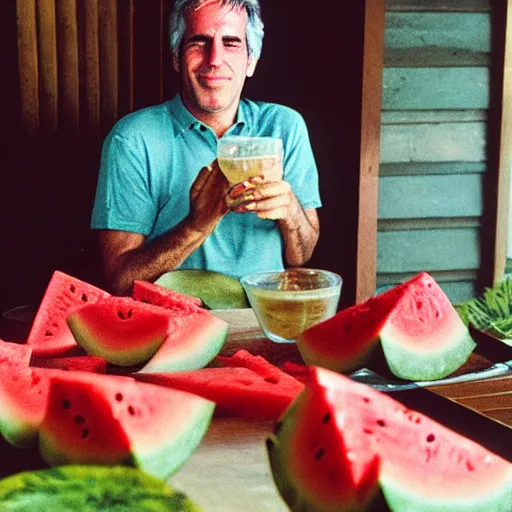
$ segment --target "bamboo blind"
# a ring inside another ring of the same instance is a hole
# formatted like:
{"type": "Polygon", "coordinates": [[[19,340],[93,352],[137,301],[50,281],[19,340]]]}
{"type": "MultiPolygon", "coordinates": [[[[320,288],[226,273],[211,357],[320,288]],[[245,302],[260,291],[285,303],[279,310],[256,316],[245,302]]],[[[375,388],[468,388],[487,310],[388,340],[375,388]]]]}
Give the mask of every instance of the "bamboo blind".
{"type": "Polygon", "coordinates": [[[170,87],[170,62],[167,46],[167,22],[170,0],[17,0],[18,63],[21,98],[21,119],[23,131],[31,136],[49,135],[61,133],[100,140],[121,116],[138,108],[163,101],[170,87]]]}

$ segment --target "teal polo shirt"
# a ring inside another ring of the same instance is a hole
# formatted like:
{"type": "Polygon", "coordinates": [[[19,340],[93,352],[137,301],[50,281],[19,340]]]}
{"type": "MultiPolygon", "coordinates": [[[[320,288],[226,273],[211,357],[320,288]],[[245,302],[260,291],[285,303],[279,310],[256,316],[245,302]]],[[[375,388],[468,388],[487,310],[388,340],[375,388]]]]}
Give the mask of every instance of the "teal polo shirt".
{"type": "MultiPolygon", "coordinates": [[[[189,213],[189,191],[201,168],[210,164],[216,157],[218,140],[213,130],[195,118],[185,107],[178,94],[172,100],[134,112],[121,119],[105,139],[91,223],[91,228],[127,231],[146,235],[146,244],[169,231],[183,220],[189,213]]],[[[180,268],[213,270],[238,278],[252,272],[283,269],[283,241],[276,221],[259,219],[255,213],[241,213],[229,212],[221,220],[205,242],[184,261],[180,268]]],[[[318,174],[305,123],[301,115],[292,109],[281,105],[242,99],[239,106],[236,122],[224,135],[263,136],[279,137],[283,140],[284,156],[284,180],[288,182],[303,208],[317,208],[321,206],[318,183],[318,174]]]]}

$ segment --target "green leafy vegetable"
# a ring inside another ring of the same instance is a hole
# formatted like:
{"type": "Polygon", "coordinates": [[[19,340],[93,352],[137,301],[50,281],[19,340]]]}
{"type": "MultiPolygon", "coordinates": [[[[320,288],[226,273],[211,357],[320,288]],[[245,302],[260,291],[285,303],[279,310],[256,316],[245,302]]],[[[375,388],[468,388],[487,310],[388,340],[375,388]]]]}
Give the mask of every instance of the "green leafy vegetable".
{"type": "Polygon", "coordinates": [[[512,345],[512,280],[506,279],[494,285],[492,288],[486,288],[482,296],[474,298],[467,302],[461,305],[457,308],[463,320],[466,318],[469,324],[482,331],[488,332],[507,344],[512,345]]]}

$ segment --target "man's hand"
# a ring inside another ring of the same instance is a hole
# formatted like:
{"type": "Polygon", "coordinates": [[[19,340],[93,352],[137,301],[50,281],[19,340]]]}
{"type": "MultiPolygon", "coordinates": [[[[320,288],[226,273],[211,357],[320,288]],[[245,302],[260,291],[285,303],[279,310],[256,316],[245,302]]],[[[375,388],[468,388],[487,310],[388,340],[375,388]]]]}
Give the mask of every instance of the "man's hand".
{"type": "Polygon", "coordinates": [[[285,181],[266,182],[259,176],[233,186],[229,191],[226,197],[226,201],[231,210],[237,212],[253,212],[261,218],[274,220],[285,219],[291,222],[301,213],[301,207],[292,190],[290,185],[285,181]]]}
{"type": "Polygon", "coordinates": [[[193,184],[190,191],[190,204],[189,225],[196,230],[205,233],[211,233],[219,221],[229,210],[226,204],[225,198],[226,194],[229,189],[229,183],[221,171],[216,160],[210,166],[202,168],[193,184]]]}

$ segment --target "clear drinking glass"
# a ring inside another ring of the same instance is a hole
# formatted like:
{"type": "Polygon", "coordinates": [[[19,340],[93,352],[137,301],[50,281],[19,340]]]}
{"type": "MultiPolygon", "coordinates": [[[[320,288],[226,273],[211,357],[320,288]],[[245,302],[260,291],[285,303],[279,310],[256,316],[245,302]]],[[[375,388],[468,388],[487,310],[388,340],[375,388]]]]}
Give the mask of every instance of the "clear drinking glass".
{"type": "Polygon", "coordinates": [[[283,149],[282,140],[278,138],[268,137],[255,137],[227,136],[219,139],[217,157],[220,168],[230,183],[234,184],[242,182],[252,177],[263,174],[265,181],[278,181],[282,178],[283,172],[283,149]]]}
{"type": "Polygon", "coordinates": [[[265,335],[274,342],[294,342],[299,334],[311,326],[329,318],[336,313],[341,291],[342,279],[338,274],[324,270],[300,268],[295,268],[282,271],[259,272],[242,278],[241,282],[245,290],[252,308],[265,335]]]}

